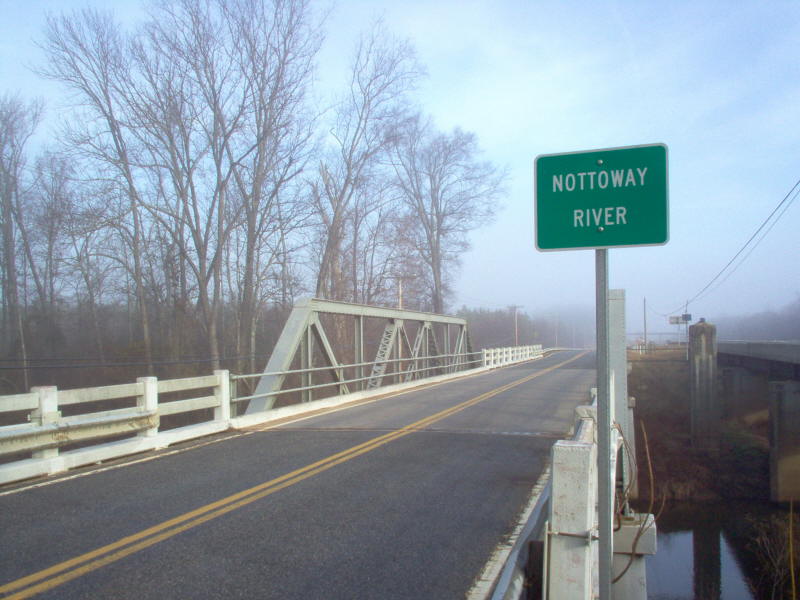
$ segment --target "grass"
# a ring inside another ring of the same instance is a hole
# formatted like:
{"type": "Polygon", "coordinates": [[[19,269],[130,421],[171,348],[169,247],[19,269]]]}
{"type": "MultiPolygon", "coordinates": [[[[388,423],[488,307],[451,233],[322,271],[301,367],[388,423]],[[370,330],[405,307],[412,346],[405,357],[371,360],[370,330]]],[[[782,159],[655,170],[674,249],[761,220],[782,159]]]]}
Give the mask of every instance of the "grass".
{"type": "Polygon", "coordinates": [[[637,460],[639,467],[640,494],[648,499],[647,471],[640,423],[644,425],[647,431],[653,465],[656,501],[673,500],[709,501],[723,499],[767,499],[769,492],[769,448],[761,419],[750,423],[745,418],[720,423],[720,439],[719,452],[709,453],[693,448],[690,434],[689,367],[684,348],[666,348],[646,354],[630,353],[629,360],[631,367],[628,383],[629,394],[636,398],[637,460]]]}

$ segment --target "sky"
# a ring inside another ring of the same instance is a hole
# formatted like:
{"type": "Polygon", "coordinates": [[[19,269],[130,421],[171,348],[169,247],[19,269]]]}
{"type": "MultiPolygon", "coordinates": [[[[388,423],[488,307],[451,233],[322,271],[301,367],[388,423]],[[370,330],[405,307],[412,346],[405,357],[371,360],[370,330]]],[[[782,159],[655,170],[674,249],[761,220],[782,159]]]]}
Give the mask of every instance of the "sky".
{"type": "MultiPolygon", "coordinates": [[[[356,37],[380,17],[397,37],[410,39],[428,73],[416,96],[420,105],[443,131],[457,127],[476,133],[485,158],[508,170],[507,195],[493,223],[476,231],[454,284],[453,306],[496,308],[521,304],[530,315],[568,313],[574,307],[594,308],[595,291],[594,253],[590,250],[541,253],[535,249],[533,170],[536,155],[655,143],[668,145],[670,240],[665,246],[609,250],[610,287],[626,289],[628,331],[641,330],[646,297],[648,330],[668,330],[667,315],[683,313],[685,301],[695,297],[737,253],[800,178],[800,2],[570,2],[435,0],[343,0],[314,4],[321,11],[332,7],[325,24],[326,40],[318,62],[318,91],[323,95],[343,82],[356,37]]],[[[741,266],[687,306],[695,318],[714,319],[779,309],[800,298],[800,202],[792,204],[741,266]]],[[[46,98],[50,112],[58,114],[60,89],[38,79],[28,68],[41,60],[34,41],[41,33],[47,11],[62,11],[89,5],[110,7],[125,22],[135,22],[143,5],[140,1],[0,0],[3,34],[0,38],[0,88],[46,98]]]]}

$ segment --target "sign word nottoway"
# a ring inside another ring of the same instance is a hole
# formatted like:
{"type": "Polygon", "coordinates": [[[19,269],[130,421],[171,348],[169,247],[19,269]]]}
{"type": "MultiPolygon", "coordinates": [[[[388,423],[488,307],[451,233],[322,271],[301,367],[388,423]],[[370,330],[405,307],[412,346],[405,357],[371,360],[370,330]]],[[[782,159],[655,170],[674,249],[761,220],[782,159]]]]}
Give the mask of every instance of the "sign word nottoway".
{"type": "Polygon", "coordinates": [[[668,241],[668,202],[667,147],[662,144],[649,145],[538,156],[535,161],[536,247],[541,250],[593,249],[626,246],[662,245],[668,241]]]}

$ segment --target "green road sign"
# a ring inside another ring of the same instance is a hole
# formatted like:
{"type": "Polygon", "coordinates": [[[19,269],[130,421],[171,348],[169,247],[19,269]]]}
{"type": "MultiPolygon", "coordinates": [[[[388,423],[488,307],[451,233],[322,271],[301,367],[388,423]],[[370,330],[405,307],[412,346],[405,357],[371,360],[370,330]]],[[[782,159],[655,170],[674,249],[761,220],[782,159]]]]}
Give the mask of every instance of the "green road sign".
{"type": "Polygon", "coordinates": [[[667,147],[662,144],[636,146],[537,156],[535,162],[535,199],[536,245],[539,250],[593,249],[632,246],[661,245],[668,241],[668,186],[667,147]]]}

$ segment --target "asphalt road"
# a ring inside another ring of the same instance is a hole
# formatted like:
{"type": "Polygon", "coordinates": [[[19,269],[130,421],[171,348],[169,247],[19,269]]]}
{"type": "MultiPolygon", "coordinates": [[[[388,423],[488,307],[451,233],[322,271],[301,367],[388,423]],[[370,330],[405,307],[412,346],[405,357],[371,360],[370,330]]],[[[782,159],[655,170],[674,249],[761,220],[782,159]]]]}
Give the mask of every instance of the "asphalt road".
{"type": "Polygon", "coordinates": [[[155,456],[147,455],[107,468],[69,474],[43,486],[0,490],[0,598],[301,598],[305,599],[372,598],[465,598],[495,549],[512,531],[549,456],[550,446],[570,429],[574,407],[586,402],[595,378],[594,356],[569,352],[267,429],[208,439],[155,456]]]}

